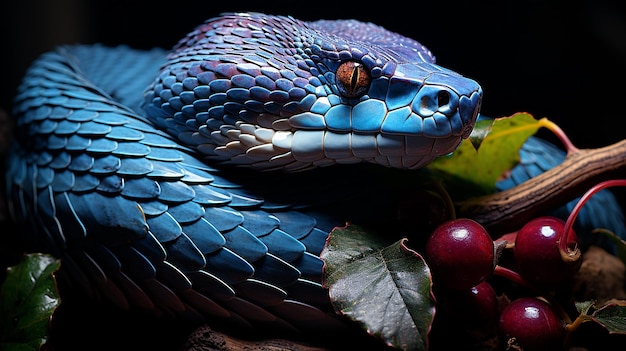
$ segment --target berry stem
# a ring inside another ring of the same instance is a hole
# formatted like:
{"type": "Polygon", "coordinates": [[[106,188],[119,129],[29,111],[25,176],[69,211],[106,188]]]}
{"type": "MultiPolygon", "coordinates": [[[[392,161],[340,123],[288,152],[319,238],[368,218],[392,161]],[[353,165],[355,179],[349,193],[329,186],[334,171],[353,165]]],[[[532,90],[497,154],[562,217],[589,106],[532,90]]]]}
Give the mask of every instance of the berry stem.
{"type": "Polygon", "coordinates": [[[539,289],[527,281],[518,273],[508,268],[504,267],[500,265],[496,265],[493,274],[507,279],[537,294],[541,294],[544,292],[539,291],[539,289]]]}
{"type": "Polygon", "coordinates": [[[575,320],[570,323],[568,323],[565,327],[567,332],[572,332],[578,328],[582,323],[592,320],[592,318],[587,315],[583,314],[579,314],[575,320]]]}
{"type": "Polygon", "coordinates": [[[520,274],[508,268],[496,264],[493,274],[507,279],[522,286],[527,289],[531,291],[536,295],[541,296],[549,302],[558,313],[564,321],[568,324],[572,323],[571,319],[559,302],[551,295],[544,292],[524,279],[520,274]]]}
{"type": "Polygon", "coordinates": [[[574,331],[580,327],[580,325],[584,323],[589,321],[593,321],[593,319],[589,316],[583,313],[580,313],[574,320],[570,322],[566,322],[565,329],[566,334],[564,340],[564,345],[565,345],[569,344],[569,340],[570,340],[574,331]]]}
{"type": "Polygon", "coordinates": [[[579,150],[571,141],[564,131],[555,123],[546,118],[539,119],[539,124],[553,132],[561,142],[565,149],[568,154],[575,152],[579,150]]]}
{"type": "Polygon", "coordinates": [[[626,186],[626,179],[614,179],[601,182],[593,186],[584,193],[579,199],[571,211],[565,223],[559,244],[559,249],[562,254],[569,251],[568,245],[570,238],[570,234],[577,216],[588,199],[595,194],[603,189],[615,186],[626,186]]]}

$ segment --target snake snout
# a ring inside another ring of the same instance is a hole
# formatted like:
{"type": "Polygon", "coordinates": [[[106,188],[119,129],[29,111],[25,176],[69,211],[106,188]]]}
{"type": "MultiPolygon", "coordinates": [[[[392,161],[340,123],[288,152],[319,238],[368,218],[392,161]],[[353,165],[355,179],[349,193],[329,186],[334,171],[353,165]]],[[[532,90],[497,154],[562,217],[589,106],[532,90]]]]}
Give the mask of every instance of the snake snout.
{"type": "Polygon", "coordinates": [[[390,81],[386,101],[388,107],[391,112],[382,125],[382,132],[393,134],[412,135],[438,139],[447,138],[457,139],[467,137],[473,128],[474,124],[479,112],[482,96],[482,90],[479,84],[473,80],[441,67],[434,64],[423,62],[419,64],[401,64],[396,68],[395,75],[390,81]]]}
{"type": "Polygon", "coordinates": [[[460,136],[464,138],[468,136],[472,129],[478,115],[482,98],[482,88],[473,80],[456,74],[444,71],[433,73],[424,80],[424,85],[415,97],[412,103],[412,110],[423,118],[425,123],[424,134],[430,137],[460,136]]]}

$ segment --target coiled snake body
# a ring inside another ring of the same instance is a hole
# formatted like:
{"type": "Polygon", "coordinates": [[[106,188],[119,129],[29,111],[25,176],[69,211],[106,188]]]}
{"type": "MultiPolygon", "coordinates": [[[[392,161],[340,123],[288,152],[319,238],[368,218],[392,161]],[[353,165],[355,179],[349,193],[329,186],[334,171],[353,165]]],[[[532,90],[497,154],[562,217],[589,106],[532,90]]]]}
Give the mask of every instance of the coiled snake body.
{"type": "Polygon", "coordinates": [[[120,306],[232,324],[242,327],[286,330],[335,327],[326,289],[321,285],[322,260],[318,258],[330,230],[351,220],[348,213],[369,217],[382,216],[389,184],[355,164],[378,164],[389,168],[416,169],[454,150],[473,128],[483,92],[476,82],[436,65],[430,52],[422,44],[371,24],[354,21],[301,22],[292,18],[250,14],[229,14],[206,21],[183,39],[169,53],[156,49],[145,53],[125,47],[66,46],[45,54],[31,66],[15,100],[18,134],[10,154],[7,177],[11,213],[19,223],[29,223],[28,240],[33,251],[49,252],[62,258],[69,282],[77,289],[120,306]],[[351,196],[365,201],[334,205],[351,196]]]}

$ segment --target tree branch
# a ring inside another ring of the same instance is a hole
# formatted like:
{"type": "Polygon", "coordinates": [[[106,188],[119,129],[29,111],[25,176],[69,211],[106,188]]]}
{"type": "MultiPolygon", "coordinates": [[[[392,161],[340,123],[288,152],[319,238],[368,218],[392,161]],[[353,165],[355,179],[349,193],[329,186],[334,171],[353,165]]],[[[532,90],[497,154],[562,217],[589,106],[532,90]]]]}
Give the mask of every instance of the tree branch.
{"type": "Polygon", "coordinates": [[[565,161],[556,167],[513,188],[501,192],[469,199],[456,204],[458,216],[473,218],[490,231],[502,233],[510,232],[518,229],[528,221],[548,209],[555,208],[579,196],[596,183],[606,180],[626,176],[626,139],[605,147],[594,149],[580,149],[567,155],[565,161]]]}
{"type": "Polygon", "coordinates": [[[327,349],[316,347],[305,343],[283,339],[249,340],[239,339],[221,332],[213,330],[207,325],[201,326],[191,334],[182,350],[187,351],[275,351],[280,350],[303,351],[328,351],[327,349]]]}

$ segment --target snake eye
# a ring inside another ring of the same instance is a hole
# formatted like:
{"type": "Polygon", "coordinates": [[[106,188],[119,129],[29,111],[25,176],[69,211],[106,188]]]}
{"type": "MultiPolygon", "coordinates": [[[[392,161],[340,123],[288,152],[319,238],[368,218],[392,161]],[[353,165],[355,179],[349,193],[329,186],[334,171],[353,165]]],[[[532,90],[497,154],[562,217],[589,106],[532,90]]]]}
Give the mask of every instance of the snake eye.
{"type": "Polygon", "coordinates": [[[371,80],[371,78],[368,72],[362,63],[355,61],[346,61],[340,64],[336,72],[336,83],[341,93],[348,98],[353,98],[362,96],[368,90],[371,80]]]}

